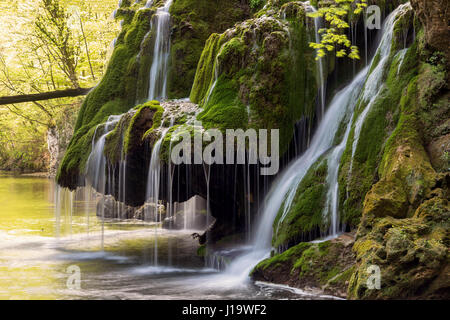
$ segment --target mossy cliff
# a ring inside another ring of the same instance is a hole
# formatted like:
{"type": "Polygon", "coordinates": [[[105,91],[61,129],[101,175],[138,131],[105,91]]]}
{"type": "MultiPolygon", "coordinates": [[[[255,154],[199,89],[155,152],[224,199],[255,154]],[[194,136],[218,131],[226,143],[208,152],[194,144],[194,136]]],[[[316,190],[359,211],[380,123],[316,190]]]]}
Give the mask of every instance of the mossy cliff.
{"type": "MultiPolygon", "coordinates": [[[[436,54],[426,50],[423,32],[419,32],[415,43],[406,54],[403,64],[397,72],[408,75],[408,80],[401,88],[401,97],[398,103],[398,120],[394,129],[384,144],[377,170],[377,182],[372,185],[364,200],[361,219],[354,248],[357,255],[356,271],[350,280],[349,297],[370,299],[374,298],[388,299],[411,298],[415,297],[436,298],[448,297],[450,283],[448,279],[448,251],[449,241],[448,232],[450,220],[448,163],[430,161],[430,159],[444,157],[446,149],[431,150],[430,145],[448,135],[444,129],[449,117],[449,97],[445,84],[447,70],[443,61],[435,58],[436,54]],[[367,268],[372,265],[380,266],[381,273],[381,290],[368,290],[366,281],[368,277],[367,268]]],[[[389,83],[388,77],[388,86],[392,88],[395,82],[389,83]]]]}
{"type": "MultiPolygon", "coordinates": [[[[395,26],[391,52],[382,76],[383,84],[372,104],[363,124],[353,158],[352,154],[355,135],[355,122],[353,123],[346,149],[342,158],[339,177],[341,221],[357,231],[353,250],[355,257],[346,275],[346,296],[351,299],[387,299],[448,298],[450,284],[448,261],[450,211],[449,196],[449,132],[450,104],[447,80],[448,68],[444,53],[435,50],[425,35],[429,32],[412,11],[408,11],[398,19],[395,26]],[[373,265],[380,269],[381,289],[368,288],[373,265]]],[[[310,274],[293,275],[295,261],[300,260],[305,251],[311,244],[301,243],[288,250],[260,263],[253,273],[255,278],[284,283],[302,287],[310,280],[310,274]]],[[[361,99],[356,108],[354,122],[368,105],[361,99]]],[[[273,241],[289,236],[289,227],[285,234],[274,233],[273,241]]],[[[314,188],[319,188],[324,181],[316,174],[314,188]]],[[[308,194],[308,190],[301,184],[301,198],[308,194]]],[[[325,282],[316,281],[315,287],[321,288],[325,282]]],[[[323,195],[319,192],[316,199],[320,199],[323,195]]],[[[295,212],[286,219],[296,216],[295,212]]],[[[299,209],[297,216],[303,216],[299,209]]],[[[317,263],[314,258],[310,265],[317,263]]],[[[315,170],[309,172],[310,178],[315,170]]]]}
{"type": "Polygon", "coordinates": [[[78,180],[84,172],[84,168],[91,149],[92,139],[96,126],[106,121],[109,116],[122,114],[134,107],[137,99],[140,75],[140,65],[138,57],[144,38],[150,30],[150,21],[155,11],[155,7],[141,10],[137,4],[131,5],[129,1],[123,1],[121,7],[117,10],[116,18],[123,20],[123,27],[116,41],[115,47],[109,62],[106,73],[100,82],[87,96],[79,113],[73,137],[58,172],[57,179],[58,183],[65,187],[74,188],[84,182],[78,180]]]}
{"type": "Polygon", "coordinates": [[[299,184],[290,209],[285,213],[284,204],[278,213],[273,225],[273,238],[272,245],[281,252],[290,247],[300,242],[318,238],[324,232],[328,229],[328,224],[325,223],[323,217],[323,210],[325,206],[328,187],[326,179],[327,177],[327,162],[326,158],[322,158],[312,167],[299,184]]]}
{"type": "MultiPolygon", "coordinates": [[[[391,51],[382,71],[383,83],[375,97],[361,98],[356,108],[352,129],[342,158],[339,176],[339,187],[341,215],[341,222],[354,228],[358,225],[362,210],[362,201],[374,183],[379,178],[377,170],[382,158],[386,142],[398,123],[401,111],[398,107],[403,94],[403,90],[417,73],[416,59],[417,42],[413,44],[408,51],[402,49],[406,46],[410,46],[412,39],[408,37],[403,40],[403,34],[413,35],[412,12],[410,9],[399,16],[395,25],[391,51]],[[355,133],[356,122],[367,107],[368,111],[357,138],[355,133]],[[353,148],[356,142],[355,151],[353,148]]],[[[371,74],[381,62],[377,54],[372,65],[371,74]]]]}
{"type": "MultiPolygon", "coordinates": [[[[145,102],[148,94],[149,80],[149,72],[153,59],[153,51],[156,37],[155,28],[151,29],[151,22],[157,9],[164,4],[163,0],[153,2],[151,8],[145,8],[145,1],[122,1],[120,8],[116,9],[115,18],[122,21],[122,30],[116,40],[114,50],[109,62],[106,73],[100,83],[90,92],[85,101],[78,116],[74,134],[65,157],[58,171],[57,180],[62,186],[73,188],[84,183],[82,177],[88,156],[93,135],[97,125],[105,122],[110,115],[117,115],[125,113],[139,103],[145,102]]],[[[216,1],[216,5],[211,5],[210,1],[204,0],[174,0],[171,10],[172,17],[171,22],[172,33],[171,38],[171,47],[170,70],[168,78],[169,96],[173,98],[182,98],[188,96],[192,85],[198,61],[205,41],[212,32],[221,32],[235,23],[248,17],[250,13],[248,6],[240,1],[216,1]]]]}
{"type": "Polygon", "coordinates": [[[171,39],[170,68],[168,79],[168,94],[169,98],[183,98],[188,97],[193,83],[198,62],[205,45],[205,42],[212,33],[221,33],[232,26],[237,22],[245,20],[250,17],[250,9],[246,1],[236,0],[174,0],[170,9],[172,29],[171,39]]]}
{"type": "Polygon", "coordinates": [[[197,119],[203,122],[204,128],[249,128],[280,129],[280,143],[281,155],[286,151],[293,136],[295,123],[303,116],[313,118],[317,91],[316,70],[313,51],[307,46],[314,33],[314,28],[307,20],[304,5],[299,2],[290,2],[282,7],[274,6],[255,15],[258,17],[238,24],[221,35],[213,34],[208,40],[200,60],[190,97],[193,102],[200,104],[203,108],[197,119]],[[279,18],[286,13],[286,20],[279,18]]]}

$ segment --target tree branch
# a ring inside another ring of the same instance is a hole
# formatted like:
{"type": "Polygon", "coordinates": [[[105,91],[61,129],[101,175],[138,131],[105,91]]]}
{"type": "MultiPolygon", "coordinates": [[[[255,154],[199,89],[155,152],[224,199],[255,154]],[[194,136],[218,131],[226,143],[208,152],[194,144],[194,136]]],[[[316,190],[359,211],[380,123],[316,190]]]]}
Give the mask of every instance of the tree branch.
{"type": "Polygon", "coordinates": [[[3,105],[17,103],[33,102],[37,101],[48,100],[67,97],[73,97],[87,95],[92,88],[78,88],[78,89],[56,90],[58,91],[47,92],[35,94],[27,94],[21,95],[0,97],[0,105],[3,105]]]}

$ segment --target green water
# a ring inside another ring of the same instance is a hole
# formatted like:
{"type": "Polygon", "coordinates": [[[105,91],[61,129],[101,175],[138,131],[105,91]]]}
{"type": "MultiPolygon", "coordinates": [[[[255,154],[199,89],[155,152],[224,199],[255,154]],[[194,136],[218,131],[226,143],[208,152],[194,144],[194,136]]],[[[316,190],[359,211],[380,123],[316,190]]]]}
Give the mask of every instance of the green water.
{"type": "Polygon", "coordinates": [[[323,299],[327,297],[295,292],[291,289],[270,287],[264,284],[240,283],[230,275],[206,268],[203,259],[196,255],[198,245],[187,231],[167,231],[139,221],[106,221],[104,225],[96,215],[95,201],[75,200],[83,198],[83,193],[71,194],[67,191],[61,191],[61,209],[57,212],[54,205],[57,188],[52,180],[40,178],[15,176],[0,172],[0,299],[278,299],[323,299]],[[75,287],[68,282],[73,266],[80,271],[80,287],[75,287]],[[155,246],[157,250],[157,265],[155,261],[155,246]]]}

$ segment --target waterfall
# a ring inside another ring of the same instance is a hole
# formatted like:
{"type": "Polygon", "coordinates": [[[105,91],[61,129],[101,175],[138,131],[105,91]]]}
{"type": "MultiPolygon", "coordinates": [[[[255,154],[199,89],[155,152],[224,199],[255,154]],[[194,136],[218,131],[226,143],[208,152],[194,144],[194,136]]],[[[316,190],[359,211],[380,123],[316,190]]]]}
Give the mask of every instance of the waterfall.
{"type": "MultiPolygon", "coordinates": [[[[337,237],[339,230],[338,231],[339,223],[338,201],[339,195],[339,189],[338,178],[341,159],[349,137],[352,125],[353,116],[348,123],[344,136],[340,144],[336,146],[327,159],[327,165],[328,169],[327,179],[328,187],[327,200],[324,212],[324,218],[331,218],[330,229],[328,233],[332,238],[337,237]]],[[[351,93],[347,102],[350,106],[351,111],[353,114],[363,82],[368,71],[368,66],[356,77],[354,82],[355,86],[351,91],[351,93]]]]}
{"type": "Polygon", "coordinates": [[[371,65],[372,71],[367,80],[364,87],[364,91],[362,96],[363,102],[367,104],[355,123],[354,138],[352,146],[352,154],[349,172],[351,173],[353,168],[353,162],[363,125],[366,119],[383,88],[383,76],[388,63],[391,51],[394,26],[397,15],[405,9],[411,8],[409,2],[408,3],[401,5],[387,17],[383,27],[384,32],[379,46],[375,55],[379,57],[379,62],[375,67],[371,65]]]}
{"type": "Polygon", "coordinates": [[[113,130],[115,126],[121,119],[122,115],[113,115],[108,118],[107,123],[97,126],[95,131],[92,142],[92,149],[87,161],[86,168],[86,179],[89,186],[91,186],[99,192],[103,194],[105,193],[106,177],[106,158],[104,155],[104,149],[107,135],[113,130]],[[98,132],[101,127],[103,129],[100,137],[97,141],[96,138],[98,132]]]}
{"type": "MultiPolygon", "coordinates": [[[[169,129],[173,126],[174,122],[174,118],[171,118],[171,120],[169,128],[164,128],[160,127],[161,132],[161,136],[158,140],[153,146],[152,151],[148,173],[148,176],[146,190],[146,202],[152,205],[145,207],[145,219],[153,218],[155,222],[161,221],[161,215],[159,205],[159,197],[161,177],[161,171],[160,152],[162,143],[165,136],[169,129]]],[[[154,259],[154,265],[157,266],[158,264],[158,239],[157,226],[155,226],[155,236],[154,259]]]]}
{"type": "MultiPolygon", "coordinates": [[[[325,113],[326,95],[326,83],[324,77],[324,75],[323,58],[319,58],[317,62],[317,72],[319,76],[319,93],[321,112],[321,117],[323,117],[325,113]]],[[[315,40],[316,44],[321,42],[321,37],[319,31],[322,27],[322,21],[320,17],[316,17],[318,18],[314,18],[315,32],[315,40]]],[[[308,3],[307,1],[308,9],[315,13],[318,10],[308,3]]]]}
{"type": "MultiPolygon", "coordinates": [[[[261,260],[268,257],[272,248],[271,243],[273,222],[281,208],[283,213],[281,220],[285,218],[292,204],[298,186],[308,171],[319,158],[330,151],[329,159],[328,180],[331,185],[331,190],[328,194],[328,202],[332,208],[332,216],[331,233],[337,233],[338,219],[337,215],[338,211],[337,204],[338,188],[337,177],[340,160],[350,133],[354,109],[360,95],[363,99],[369,95],[366,91],[374,92],[374,88],[379,89],[380,83],[376,84],[372,82],[377,76],[381,81],[381,75],[378,76],[375,69],[366,80],[369,67],[365,67],[349,85],[336,94],[318,128],[307,151],[290,165],[284,171],[275,181],[265,199],[260,216],[261,216],[257,230],[253,235],[252,248],[248,253],[239,257],[227,268],[226,273],[232,275],[240,281],[246,280],[251,269],[261,260]],[[336,135],[340,125],[346,118],[350,118],[343,139],[340,144],[331,150],[336,135]],[[365,82],[364,92],[360,91],[365,82]]],[[[400,5],[387,19],[383,29],[385,33],[377,51],[381,56],[380,62],[377,67],[384,64],[383,60],[390,52],[390,39],[392,40],[395,19],[397,15],[404,7],[400,5]]]]}
{"type": "Polygon", "coordinates": [[[144,8],[148,8],[147,9],[151,7],[153,4],[153,0],[148,0],[145,5],[144,8]]]}
{"type": "Polygon", "coordinates": [[[166,1],[163,7],[157,9],[152,21],[151,29],[155,26],[155,30],[156,36],[153,54],[154,55],[149,77],[150,85],[148,95],[148,100],[159,100],[167,98],[167,82],[168,66],[170,51],[170,17],[169,10],[174,0],[166,0],[166,1]]]}
{"type": "Polygon", "coordinates": [[[92,149],[87,161],[86,168],[86,188],[93,188],[102,195],[99,203],[101,212],[100,215],[102,218],[102,239],[101,244],[103,250],[104,220],[105,216],[104,211],[106,186],[107,182],[106,175],[106,158],[104,154],[104,149],[107,135],[112,131],[120,120],[123,115],[113,115],[108,118],[107,123],[97,126],[92,141],[92,149]],[[103,129],[101,137],[96,141],[96,136],[101,125],[103,129]]]}

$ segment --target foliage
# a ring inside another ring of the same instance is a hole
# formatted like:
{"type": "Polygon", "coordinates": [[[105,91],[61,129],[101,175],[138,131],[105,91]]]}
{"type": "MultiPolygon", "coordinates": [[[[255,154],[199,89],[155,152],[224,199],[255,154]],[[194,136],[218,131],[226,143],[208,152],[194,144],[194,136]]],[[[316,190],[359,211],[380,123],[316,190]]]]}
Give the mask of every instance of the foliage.
{"type": "Polygon", "coordinates": [[[250,6],[252,9],[256,9],[261,7],[264,3],[266,1],[262,0],[250,0],[250,6]]]}
{"type": "MultiPolygon", "coordinates": [[[[116,5],[116,1],[108,0],[101,3],[84,0],[32,0],[25,3],[15,0],[7,0],[5,7],[2,1],[2,13],[0,41],[0,96],[31,94],[73,88],[94,86],[103,73],[106,61],[109,55],[109,46],[118,29],[118,24],[109,17],[116,5]]],[[[72,133],[74,122],[83,98],[65,98],[46,101],[0,106],[0,128],[3,133],[0,137],[0,168],[24,171],[44,171],[48,164],[48,153],[46,149],[46,136],[48,128],[56,128],[60,141],[59,150],[64,150],[72,133]]]]}
{"type": "Polygon", "coordinates": [[[309,13],[308,16],[315,18],[324,18],[328,25],[328,27],[320,29],[321,39],[320,43],[311,42],[310,46],[317,50],[317,60],[326,56],[326,52],[335,52],[337,57],[343,57],[347,56],[352,59],[359,59],[359,51],[357,46],[352,45],[346,34],[342,32],[350,27],[345,18],[351,14],[358,15],[362,13],[364,9],[367,5],[366,0],[336,0],[332,4],[319,8],[317,12],[309,13]]]}

